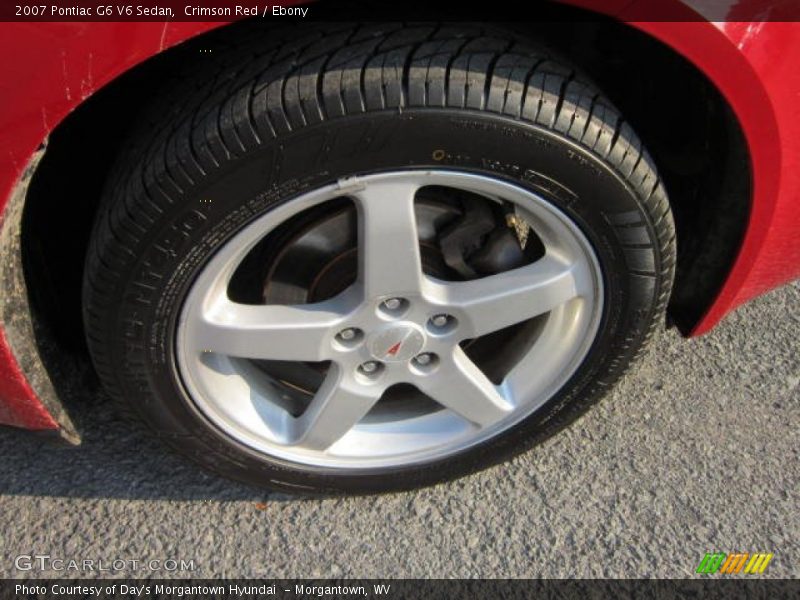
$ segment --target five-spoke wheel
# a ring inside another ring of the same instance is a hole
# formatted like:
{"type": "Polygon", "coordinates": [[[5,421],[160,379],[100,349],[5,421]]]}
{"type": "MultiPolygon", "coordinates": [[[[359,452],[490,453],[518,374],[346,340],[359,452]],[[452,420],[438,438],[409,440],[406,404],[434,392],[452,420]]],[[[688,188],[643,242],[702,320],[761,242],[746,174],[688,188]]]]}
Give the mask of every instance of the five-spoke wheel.
{"type": "Polygon", "coordinates": [[[218,427],[253,448],[299,462],[324,465],[402,464],[453,453],[519,421],[547,400],[579,364],[593,338],[602,305],[602,283],[596,259],[585,237],[573,222],[534,193],[490,177],[444,171],[401,171],[346,180],[304,195],[262,217],[231,239],[205,267],[187,297],[178,332],[179,370],[194,402],[218,427]],[[269,233],[300,212],[344,197],[353,200],[358,222],[358,271],[355,283],[325,301],[293,305],[256,305],[233,302],[228,293],[231,277],[250,249],[269,233]],[[488,205],[511,207],[543,244],[544,253],[530,264],[466,281],[444,281],[425,274],[415,204],[421,190],[433,187],[478,196],[488,205]],[[293,415],[283,404],[274,382],[252,364],[252,360],[327,363],[324,379],[300,414],[293,415]],[[499,381],[493,381],[465,352],[465,343],[536,318],[540,321],[526,333],[525,353],[516,353],[499,381]],[[400,384],[409,384],[436,402],[440,410],[376,410],[386,391],[400,384]]]}

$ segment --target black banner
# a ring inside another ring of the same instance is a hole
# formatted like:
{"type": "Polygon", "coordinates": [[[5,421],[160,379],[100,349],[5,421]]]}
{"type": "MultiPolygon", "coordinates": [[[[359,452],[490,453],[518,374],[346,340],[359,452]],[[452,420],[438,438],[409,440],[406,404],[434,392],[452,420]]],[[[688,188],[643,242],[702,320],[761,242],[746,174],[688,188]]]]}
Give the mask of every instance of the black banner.
{"type": "Polygon", "coordinates": [[[0,599],[5,600],[28,600],[129,599],[176,598],[184,600],[227,599],[337,599],[380,598],[395,599],[484,598],[513,599],[542,598],[588,600],[611,598],[619,600],[632,599],[712,598],[729,599],[739,598],[768,599],[797,598],[800,594],[799,580],[738,579],[709,578],[700,579],[662,580],[378,580],[130,580],[117,579],[79,580],[0,580],[0,599]]]}
{"type": "Polygon", "coordinates": [[[381,21],[386,20],[469,20],[487,22],[530,20],[541,21],[553,20],[582,21],[611,18],[623,21],[742,21],[751,22],[800,20],[800,2],[796,0],[632,0],[622,3],[609,0],[530,0],[526,2],[482,3],[448,0],[433,2],[410,0],[395,2],[384,0],[277,0],[273,2],[262,0],[1,0],[0,5],[0,21],[44,22],[73,21],[77,22],[196,21],[200,22],[251,19],[275,20],[286,19],[326,21],[331,20],[381,21]]]}

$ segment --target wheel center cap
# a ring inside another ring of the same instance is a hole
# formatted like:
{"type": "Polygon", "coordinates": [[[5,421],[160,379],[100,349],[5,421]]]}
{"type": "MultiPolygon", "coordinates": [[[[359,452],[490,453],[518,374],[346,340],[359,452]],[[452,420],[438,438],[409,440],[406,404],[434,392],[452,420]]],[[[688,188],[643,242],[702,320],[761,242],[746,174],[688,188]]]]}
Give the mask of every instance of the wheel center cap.
{"type": "Polygon", "coordinates": [[[416,326],[409,324],[396,324],[381,330],[369,337],[368,344],[369,350],[375,359],[384,362],[400,362],[407,361],[420,353],[425,343],[424,333],[416,326]]]}

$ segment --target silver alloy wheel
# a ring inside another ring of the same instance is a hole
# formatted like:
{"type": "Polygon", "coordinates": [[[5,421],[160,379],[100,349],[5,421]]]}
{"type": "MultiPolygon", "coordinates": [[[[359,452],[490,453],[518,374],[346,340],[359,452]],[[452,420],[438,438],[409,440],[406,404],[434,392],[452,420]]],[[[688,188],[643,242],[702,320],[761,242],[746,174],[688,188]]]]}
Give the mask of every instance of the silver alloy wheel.
{"type": "Polygon", "coordinates": [[[589,242],[569,217],[533,192],[491,177],[444,170],[394,171],[343,180],[278,205],[231,238],[199,273],[182,307],[176,335],[177,366],[190,400],[212,424],[239,443],[272,457],[310,466],[350,469],[402,466],[437,460],[462,451],[507,430],[538,409],[564,385],[584,359],[598,331],[603,299],[601,270],[589,242]],[[228,295],[228,285],[237,267],[255,245],[278,226],[307,208],[341,197],[351,197],[357,209],[359,268],[357,283],[330,300],[302,305],[249,305],[233,302],[228,295]],[[494,201],[511,202],[543,243],[545,256],[528,265],[478,279],[454,282],[435,279],[423,273],[414,206],[416,192],[429,185],[468,191],[494,201]],[[494,385],[458,344],[536,317],[542,320],[534,338],[498,385],[494,385]],[[331,362],[324,379],[305,412],[295,418],[280,402],[280,390],[267,381],[250,360],[331,362]],[[368,415],[386,390],[399,383],[412,384],[443,408],[418,414],[384,412],[379,420],[368,415]]]}

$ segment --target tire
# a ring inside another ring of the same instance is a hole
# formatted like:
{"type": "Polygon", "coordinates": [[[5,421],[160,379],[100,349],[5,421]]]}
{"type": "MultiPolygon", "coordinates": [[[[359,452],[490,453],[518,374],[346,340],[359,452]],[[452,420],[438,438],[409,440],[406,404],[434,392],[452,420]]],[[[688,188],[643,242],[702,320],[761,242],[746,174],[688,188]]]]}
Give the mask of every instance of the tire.
{"type": "Polygon", "coordinates": [[[92,359],[107,391],[170,446],[216,473],[260,486],[307,493],[372,493],[414,488],[454,478],[503,461],[534,446],[575,420],[607,391],[635,359],[663,319],[672,284],[675,259],[675,231],[667,196],[651,159],[629,125],[591,82],[565,62],[503,31],[437,26],[327,26],[279,34],[243,36],[164,91],[136,129],[109,182],[96,221],[85,267],[84,318],[92,359]],[[372,467],[310,465],[259,451],[219,428],[188,391],[175,352],[182,311],[194,283],[227,243],[251,224],[308,194],[349,178],[409,170],[477,175],[535,195],[575,227],[588,242],[602,275],[597,325],[579,364],[538,409],[493,436],[436,459],[372,467]]]}

